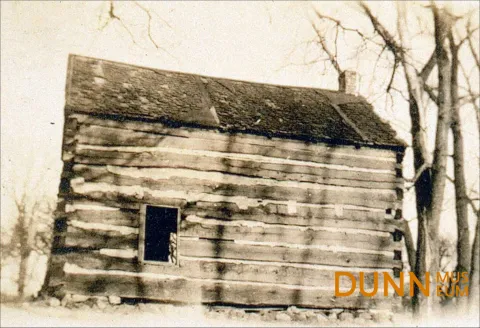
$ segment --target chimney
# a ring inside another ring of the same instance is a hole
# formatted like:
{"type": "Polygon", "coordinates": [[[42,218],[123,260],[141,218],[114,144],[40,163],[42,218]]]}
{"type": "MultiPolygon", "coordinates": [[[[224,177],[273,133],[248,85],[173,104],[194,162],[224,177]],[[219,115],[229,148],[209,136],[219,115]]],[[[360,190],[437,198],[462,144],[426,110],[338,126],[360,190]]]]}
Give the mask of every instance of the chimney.
{"type": "Polygon", "coordinates": [[[348,71],[344,71],[339,75],[338,79],[339,85],[339,91],[342,92],[349,94],[353,94],[355,95],[357,91],[356,78],[356,72],[346,70],[348,71]]]}

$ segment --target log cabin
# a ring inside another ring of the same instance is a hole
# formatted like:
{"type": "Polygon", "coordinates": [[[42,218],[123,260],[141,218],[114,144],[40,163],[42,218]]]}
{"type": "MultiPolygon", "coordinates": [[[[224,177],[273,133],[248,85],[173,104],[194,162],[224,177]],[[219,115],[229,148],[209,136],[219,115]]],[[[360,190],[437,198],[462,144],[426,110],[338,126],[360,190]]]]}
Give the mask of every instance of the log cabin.
{"type": "MultiPolygon", "coordinates": [[[[364,271],[366,288],[373,286],[372,272],[398,273],[402,269],[401,252],[402,161],[406,145],[363,97],[354,95],[355,73],[347,72],[339,77],[339,91],[246,82],[135,66],[70,54],[68,67],[62,157],[63,163],[48,283],[70,293],[185,303],[224,304],[243,306],[290,306],[330,309],[388,308],[394,301],[382,295],[366,297],[356,292],[348,297],[334,297],[334,272],[349,271],[357,278],[364,271]]],[[[351,281],[340,280],[340,288],[350,289],[351,281]]]]}

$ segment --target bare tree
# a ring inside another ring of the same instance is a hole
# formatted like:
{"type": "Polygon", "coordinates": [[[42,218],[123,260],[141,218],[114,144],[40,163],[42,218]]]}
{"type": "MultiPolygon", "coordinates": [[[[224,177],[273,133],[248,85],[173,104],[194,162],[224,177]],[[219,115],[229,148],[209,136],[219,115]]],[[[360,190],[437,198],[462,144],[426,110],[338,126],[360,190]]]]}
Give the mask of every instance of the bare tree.
{"type": "MultiPolygon", "coordinates": [[[[465,180],[464,155],[464,144],[458,96],[458,73],[459,51],[461,44],[456,43],[453,33],[453,29],[449,30],[448,37],[452,61],[451,66],[450,90],[451,96],[452,117],[451,128],[453,136],[454,181],[456,201],[457,233],[457,265],[455,271],[459,274],[463,272],[470,272],[471,258],[470,237],[468,219],[468,204],[467,189],[465,180]]],[[[462,289],[469,285],[466,283],[464,287],[461,279],[459,283],[462,289]]],[[[462,302],[464,298],[460,298],[459,301],[462,302]]]]}
{"type": "Polygon", "coordinates": [[[23,190],[19,195],[14,193],[14,200],[16,212],[15,221],[11,229],[3,229],[1,257],[3,261],[9,258],[13,258],[18,260],[19,266],[17,281],[17,290],[19,298],[24,298],[25,294],[25,288],[30,278],[29,269],[29,258],[32,252],[47,255],[49,248],[51,236],[51,226],[54,207],[54,201],[37,194],[35,190],[23,190]]]}
{"type": "MultiPolygon", "coordinates": [[[[472,252],[469,278],[470,286],[470,291],[469,295],[470,301],[470,305],[474,307],[480,305],[480,224],[480,209],[471,198],[467,197],[467,199],[476,216],[477,220],[474,233],[474,240],[472,248],[472,252]]],[[[475,111],[476,115],[479,133],[480,133],[480,108],[478,103],[480,98],[480,94],[478,84],[477,85],[477,89],[475,90],[464,67],[460,61],[459,65],[462,71],[466,85],[465,89],[468,94],[462,99],[467,99],[466,103],[471,105],[475,111]]],[[[472,28],[470,22],[467,25],[467,34],[461,42],[465,40],[467,41],[471,55],[475,63],[477,77],[480,71],[480,57],[475,48],[472,40],[476,33],[478,41],[479,27],[472,28]]],[[[480,157],[479,159],[479,168],[480,166],[480,157]]],[[[479,200],[477,196],[477,205],[479,200]]],[[[460,108],[460,104],[458,104],[458,108],[460,108]]]]}
{"type": "MultiPolygon", "coordinates": [[[[9,278],[15,278],[17,289],[17,296],[21,299],[26,298],[25,289],[33,275],[38,268],[35,268],[32,261],[39,256],[49,256],[52,233],[53,213],[55,206],[55,198],[48,196],[48,191],[44,189],[45,181],[49,178],[48,174],[38,174],[37,170],[41,170],[37,162],[31,161],[37,165],[32,164],[23,174],[16,179],[19,183],[6,187],[6,193],[7,197],[3,201],[12,205],[11,218],[2,218],[1,254],[2,266],[7,262],[18,264],[18,276],[9,278]]],[[[45,167],[49,167],[53,163],[44,163],[45,167]]],[[[41,281],[37,281],[36,284],[41,284],[41,281]]],[[[3,274],[1,278],[6,278],[3,274]]]]}
{"type": "MultiPolygon", "coordinates": [[[[410,133],[412,138],[413,162],[415,173],[412,184],[415,188],[415,192],[418,226],[416,254],[412,250],[412,238],[408,238],[409,256],[410,265],[422,283],[427,271],[436,272],[440,267],[439,244],[439,226],[447,177],[446,173],[448,153],[448,135],[451,128],[454,134],[455,185],[457,200],[458,240],[457,249],[459,256],[457,271],[468,271],[470,267],[470,249],[468,227],[467,200],[463,161],[464,157],[462,131],[459,112],[460,108],[458,90],[458,68],[461,64],[459,53],[461,45],[466,41],[474,49],[471,36],[477,28],[467,27],[467,37],[456,43],[453,39],[453,29],[457,22],[471,21],[464,17],[456,17],[449,11],[444,8],[440,8],[433,2],[426,6],[421,4],[419,9],[431,15],[433,29],[428,33],[434,47],[427,61],[419,65],[420,60],[413,55],[410,41],[412,36],[408,29],[409,21],[412,17],[406,3],[397,3],[397,23],[395,31],[390,31],[373,12],[369,5],[360,1],[358,5],[360,14],[368,19],[375,33],[371,36],[365,31],[345,26],[340,20],[327,16],[316,9],[318,21],[333,23],[337,30],[354,35],[362,39],[362,45],[366,44],[373,50],[378,52],[378,60],[386,49],[390,54],[391,77],[385,89],[385,93],[399,92],[399,87],[395,84],[395,77],[401,66],[403,70],[403,79],[405,86],[401,93],[407,94],[411,122],[410,133]],[[424,116],[429,103],[424,101],[425,97],[437,107],[437,121],[433,154],[427,149],[427,127],[424,116]],[[437,76],[431,75],[436,68],[437,76]]],[[[335,52],[329,46],[323,31],[316,24],[312,23],[318,37],[318,43],[337,72],[341,72],[335,37],[335,52]]],[[[415,313],[419,313],[420,307],[424,302],[417,288],[413,301],[415,313]]],[[[477,98],[475,92],[470,84],[470,92],[461,98],[476,102],[477,98]]]]}

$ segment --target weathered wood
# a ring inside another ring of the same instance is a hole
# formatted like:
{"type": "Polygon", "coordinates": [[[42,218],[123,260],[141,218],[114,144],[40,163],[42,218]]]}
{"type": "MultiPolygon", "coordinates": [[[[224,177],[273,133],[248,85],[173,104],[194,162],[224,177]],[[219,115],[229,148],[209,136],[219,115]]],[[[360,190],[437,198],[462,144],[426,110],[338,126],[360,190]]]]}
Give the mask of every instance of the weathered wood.
{"type": "Polygon", "coordinates": [[[287,225],[318,227],[326,227],[342,229],[342,228],[389,232],[393,232],[398,229],[400,223],[391,219],[385,219],[383,221],[368,219],[361,219],[353,218],[352,220],[343,218],[329,219],[314,217],[292,216],[272,214],[251,214],[253,215],[237,214],[225,215],[222,211],[194,209],[185,209],[182,216],[193,215],[208,219],[209,218],[234,221],[239,220],[245,221],[248,220],[267,223],[287,225]]]}
{"type": "MultiPolygon", "coordinates": [[[[298,214],[290,215],[286,215],[271,213],[265,210],[241,210],[237,208],[230,210],[228,205],[221,207],[205,206],[203,201],[196,204],[189,204],[181,208],[181,215],[183,219],[189,215],[194,215],[202,218],[209,219],[209,218],[228,221],[247,221],[298,226],[323,227],[357,229],[376,231],[394,232],[403,226],[401,222],[393,219],[386,219],[366,217],[362,216],[345,218],[343,217],[331,218],[317,217],[310,215],[305,217],[298,214]]],[[[80,209],[68,214],[69,219],[87,222],[112,224],[113,225],[139,227],[140,212],[134,210],[120,209],[115,211],[85,210],[80,209]]]]}
{"type": "Polygon", "coordinates": [[[350,267],[381,268],[386,268],[401,267],[401,261],[393,260],[393,256],[389,256],[377,254],[369,254],[354,252],[337,252],[311,248],[302,248],[262,245],[256,245],[236,243],[231,241],[209,240],[204,239],[194,240],[181,238],[178,244],[179,255],[193,257],[204,257],[234,259],[296,263],[331,265],[350,267]]]}
{"type": "MultiPolygon", "coordinates": [[[[241,216],[249,217],[251,220],[269,223],[281,223],[290,224],[289,220],[296,220],[298,225],[315,225],[312,220],[317,218],[338,220],[343,219],[365,222],[370,221],[397,225],[398,221],[392,220],[393,216],[385,214],[385,210],[375,209],[345,207],[341,207],[340,214],[335,205],[315,205],[307,206],[304,204],[297,204],[295,213],[290,213],[286,204],[261,203],[256,205],[255,207],[241,208],[233,202],[221,201],[212,202],[204,201],[189,202],[172,198],[166,198],[157,203],[150,203],[153,204],[180,207],[184,211],[195,208],[196,212],[189,212],[188,214],[196,214],[201,216],[225,219],[245,219],[241,216]],[[268,220],[268,215],[277,215],[286,216],[285,218],[273,217],[268,220]],[[266,217],[265,222],[261,217],[266,217]]],[[[91,206],[108,206],[127,209],[138,210],[140,207],[140,201],[132,202],[124,198],[117,198],[108,196],[110,197],[97,197],[94,199],[84,197],[74,198],[70,201],[73,206],[80,205],[91,206]]],[[[396,228],[401,229],[401,225],[396,228]]]]}
{"type": "Polygon", "coordinates": [[[77,247],[95,249],[105,248],[134,249],[138,247],[138,234],[131,234],[125,235],[114,231],[96,230],[88,230],[75,227],[68,225],[65,243],[65,247],[77,247]]]}
{"type": "Polygon", "coordinates": [[[246,176],[295,181],[311,182],[332,185],[386,189],[394,189],[403,184],[402,180],[397,178],[392,174],[366,172],[306,166],[298,168],[298,165],[255,162],[246,160],[172,153],[164,152],[134,152],[85,149],[80,147],[76,149],[76,156],[75,161],[79,163],[96,165],[101,164],[137,167],[148,167],[190,169],[201,171],[215,171],[246,176]]]}
{"type": "MultiPolygon", "coordinates": [[[[163,205],[181,207],[185,213],[208,217],[226,219],[244,219],[245,216],[252,220],[256,221],[271,220],[266,222],[271,222],[275,223],[278,215],[278,222],[287,224],[291,221],[295,222],[299,225],[315,225],[315,218],[319,217],[329,219],[346,219],[356,221],[362,221],[383,222],[396,225],[397,221],[392,221],[392,215],[385,214],[385,210],[362,208],[340,207],[340,213],[335,205],[315,205],[297,204],[295,213],[290,213],[287,204],[275,203],[257,203],[253,206],[240,207],[234,200],[228,202],[228,198],[216,201],[200,200],[190,201],[185,199],[160,197],[152,197],[148,193],[143,195],[141,199],[135,196],[122,194],[118,192],[89,192],[88,195],[73,195],[74,204],[106,204],[110,206],[124,207],[135,209],[139,208],[140,202],[159,206],[163,205]],[[196,208],[200,211],[190,212],[191,208],[196,208]]],[[[396,228],[401,230],[401,226],[396,228]]]]}
{"type": "Polygon", "coordinates": [[[77,134],[78,130],[78,122],[76,118],[66,118],[63,129],[62,150],[62,160],[65,162],[69,161],[73,159],[75,155],[75,146],[76,142],[75,138],[77,134]]]}
{"type": "MultiPolygon", "coordinates": [[[[290,216],[298,218],[299,223],[303,221],[299,218],[311,219],[315,218],[338,219],[346,219],[358,221],[383,221],[386,216],[385,210],[358,208],[354,208],[346,206],[341,208],[341,212],[338,212],[335,205],[315,206],[316,205],[308,206],[304,204],[297,204],[295,213],[291,213],[286,204],[273,204],[269,203],[263,204],[258,204],[254,207],[249,207],[245,209],[240,208],[237,204],[225,201],[213,202],[203,201],[199,201],[187,206],[185,210],[193,206],[204,212],[197,212],[201,217],[202,215],[226,219],[231,218],[235,215],[244,215],[252,218],[252,220],[262,221],[261,217],[271,214],[276,214],[284,216],[290,216]]],[[[300,225],[309,225],[307,221],[305,224],[297,223],[300,225]]],[[[271,223],[269,220],[264,222],[271,223]]]]}
{"type": "Polygon", "coordinates": [[[267,225],[261,226],[242,225],[206,224],[207,220],[203,220],[203,222],[191,222],[186,220],[182,220],[180,226],[179,235],[186,237],[195,237],[211,239],[241,240],[252,241],[286,243],[304,245],[321,245],[333,247],[339,246],[357,248],[376,251],[390,251],[402,249],[402,244],[398,242],[394,242],[392,235],[382,236],[359,233],[361,231],[354,229],[348,232],[334,231],[326,231],[301,228],[300,227],[267,225]]]}
{"type": "Polygon", "coordinates": [[[364,211],[349,209],[343,209],[341,214],[335,213],[335,208],[321,208],[298,206],[296,213],[290,214],[279,205],[270,204],[244,210],[238,208],[235,204],[229,203],[218,203],[198,202],[181,209],[182,216],[193,215],[205,218],[209,218],[233,221],[240,220],[248,220],[267,223],[291,225],[304,226],[318,226],[338,228],[354,228],[367,230],[392,232],[396,230],[401,230],[402,224],[397,220],[389,218],[384,218],[384,212],[378,212],[364,211]]]}
{"type": "MultiPolygon", "coordinates": [[[[379,268],[392,268],[396,266],[401,266],[401,261],[394,261],[392,256],[380,254],[367,254],[352,250],[348,252],[327,250],[315,248],[303,248],[296,245],[289,247],[263,244],[259,245],[244,244],[218,240],[193,240],[181,238],[178,245],[180,256],[224,258],[282,262],[320,264],[326,265],[353,266],[379,268]]],[[[119,235],[109,231],[90,231],[77,228],[69,227],[65,243],[65,247],[79,247],[91,249],[111,248],[130,249],[136,249],[138,242],[138,235],[119,235]]]]}
{"type": "MultiPolygon", "coordinates": [[[[389,271],[400,268],[403,264],[392,255],[400,246],[388,233],[400,227],[384,209],[397,209],[402,193],[395,190],[402,183],[398,152],[372,147],[337,146],[238,133],[225,133],[211,129],[167,127],[161,123],[131,119],[119,121],[75,113],[78,109],[68,102],[63,144],[64,160],[77,164],[63,178],[71,181],[63,193],[70,205],[59,211],[69,228],[62,235],[62,254],[55,254],[53,259],[57,282],[66,284],[66,292],[94,295],[114,295],[180,302],[228,303],[257,306],[297,305],[303,307],[332,308],[364,308],[390,306],[392,299],[386,300],[380,292],[379,297],[367,298],[357,295],[346,298],[334,298],[334,271],[349,271],[358,279],[359,271],[389,271]],[[178,266],[145,264],[138,260],[139,236],[141,217],[139,208],[145,204],[180,207],[181,218],[178,237],[178,266]],[[115,207],[116,209],[95,209],[94,205],[115,207]],[[71,265],[64,276],[63,263],[71,265]]],[[[349,287],[349,279],[341,279],[341,287],[349,287]]],[[[367,289],[372,287],[371,275],[367,274],[367,289]]]]}
{"type": "MultiPolygon", "coordinates": [[[[267,263],[263,262],[205,259],[197,259],[185,257],[180,257],[179,266],[165,265],[142,264],[136,259],[117,258],[104,255],[97,251],[89,251],[64,254],[55,256],[54,262],[74,264],[85,269],[108,270],[174,275],[192,278],[258,282],[324,287],[334,287],[335,270],[333,267],[329,269],[312,265],[295,265],[284,263],[267,263]]],[[[369,288],[373,287],[373,274],[364,268],[365,274],[365,286],[369,288]]],[[[343,276],[340,280],[340,287],[351,287],[351,280],[343,276]]],[[[349,271],[347,267],[341,270],[351,273],[359,281],[359,271],[349,271]]],[[[383,289],[383,276],[379,274],[379,287],[383,289]]],[[[392,276],[392,270],[383,270],[392,276]]]]}
{"type": "Polygon", "coordinates": [[[81,206],[107,206],[116,208],[121,209],[130,210],[134,210],[139,211],[140,207],[140,202],[132,202],[125,199],[120,198],[115,200],[105,199],[98,200],[84,196],[81,196],[70,194],[68,196],[69,201],[72,206],[80,205],[81,206]]]}
{"type": "Polygon", "coordinates": [[[159,122],[147,124],[132,120],[124,120],[120,121],[95,117],[81,114],[74,114],[70,115],[85,125],[92,125],[142,132],[146,132],[169,136],[174,136],[188,138],[204,139],[205,141],[216,140],[233,143],[267,146],[273,147],[284,150],[298,150],[322,153],[333,153],[371,157],[384,158],[395,158],[396,153],[391,150],[368,147],[357,147],[346,145],[332,145],[321,143],[306,143],[302,141],[292,140],[274,137],[270,138],[248,134],[237,133],[233,134],[228,134],[213,130],[206,130],[184,127],[182,129],[167,127],[159,122]]]}
{"type": "Polygon", "coordinates": [[[61,255],[57,255],[53,253],[53,254],[49,255],[51,256],[51,261],[50,265],[48,269],[49,279],[49,283],[48,281],[49,286],[54,286],[63,284],[65,275],[63,268],[66,261],[65,257],[61,255]]]}
{"type": "Polygon", "coordinates": [[[374,297],[365,297],[357,295],[350,297],[343,297],[335,298],[332,290],[324,290],[305,287],[293,287],[276,284],[259,284],[240,282],[221,282],[205,280],[197,280],[171,277],[165,278],[144,277],[124,275],[98,274],[83,274],[67,273],[66,278],[66,292],[90,295],[116,295],[133,298],[147,298],[157,300],[190,303],[225,303],[262,306],[267,305],[279,305],[290,304],[302,307],[325,308],[368,308],[384,306],[389,306],[382,294],[374,297]]]}
{"type": "MultiPolygon", "coordinates": [[[[216,220],[212,225],[212,220],[198,218],[202,222],[181,221],[179,235],[183,237],[197,237],[210,239],[263,242],[285,243],[297,245],[314,245],[332,248],[347,247],[375,252],[383,252],[401,249],[401,244],[393,241],[392,236],[388,234],[382,235],[365,234],[358,230],[352,229],[347,232],[337,231],[314,230],[309,228],[273,225],[269,224],[261,226],[241,225],[233,225],[216,220]]],[[[129,227],[114,225],[108,225],[104,222],[93,224],[88,219],[80,222],[89,222],[79,227],[73,224],[78,224],[75,215],[69,218],[69,223],[66,242],[67,246],[101,248],[103,243],[109,247],[117,245],[121,247],[134,248],[137,241],[138,229],[125,229],[129,227]]]]}
{"type": "Polygon", "coordinates": [[[62,161],[67,162],[73,160],[75,156],[75,146],[73,145],[66,145],[62,146],[62,153],[61,157],[62,161]]]}
{"type": "Polygon", "coordinates": [[[353,157],[349,154],[338,154],[338,152],[316,152],[293,149],[285,149],[269,146],[246,144],[240,144],[234,141],[213,139],[208,140],[202,139],[168,136],[151,133],[133,131],[115,128],[96,126],[93,125],[89,126],[81,125],[77,134],[76,139],[79,143],[93,145],[112,146],[155,147],[168,147],[170,148],[204,150],[227,153],[252,154],[270,157],[284,158],[328,164],[344,165],[354,167],[389,170],[395,170],[396,159],[386,160],[382,157],[378,158],[353,157]]]}
{"type": "Polygon", "coordinates": [[[63,132],[63,138],[62,143],[63,147],[74,145],[77,141],[76,142],[76,137],[78,130],[79,125],[77,119],[73,118],[66,118],[64,125],[63,132]]]}
{"type": "Polygon", "coordinates": [[[175,176],[164,179],[160,177],[155,178],[130,176],[111,173],[105,168],[88,168],[90,176],[87,182],[104,183],[119,186],[139,186],[158,191],[169,191],[174,190],[178,191],[204,193],[227,196],[243,196],[249,198],[255,198],[288,201],[295,201],[303,203],[320,204],[344,204],[357,205],[378,208],[391,208],[396,200],[396,195],[394,191],[388,193],[359,188],[354,188],[325,186],[326,189],[316,189],[322,187],[312,184],[298,185],[298,187],[277,185],[276,181],[258,180],[249,180],[253,178],[242,177],[235,183],[236,179],[230,179],[229,183],[224,183],[201,176],[199,179],[187,177],[175,176]],[[260,185],[263,181],[264,185],[260,185]]]}
{"type": "MultiPolygon", "coordinates": [[[[231,221],[240,220],[249,220],[268,223],[304,226],[319,226],[339,228],[355,228],[359,229],[390,232],[404,229],[400,221],[388,218],[384,211],[371,211],[346,208],[339,214],[335,208],[329,207],[317,207],[297,206],[295,214],[289,213],[286,205],[278,204],[260,204],[255,207],[240,209],[237,204],[226,202],[188,202],[171,198],[155,199],[157,203],[146,197],[142,201],[152,204],[176,206],[181,208],[181,214],[184,219],[188,215],[231,221]]],[[[137,203],[125,203],[126,198],[108,193],[103,193],[97,196],[100,202],[82,199],[75,199],[72,206],[99,206],[106,202],[110,206],[115,206],[119,207],[128,205],[129,208],[138,208],[137,203]],[[122,203],[116,202],[116,200],[125,201],[122,203]]],[[[102,210],[97,213],[92,213],[92,217],[76,218],[86,222],[98,222],[102,220],[102,210]]],[[[112,221],[110,224],[118,224],[131,220],[129,216],[116,223],[112,221]]],[[[63,215],[72,215],[70,212],[63,215]]]]}
{"type": "Polygon", "coordinates": [[[224,185],[225,190],[220,190],[210,193],[195,192],[193,189],[203,189],[203,185],[197,185],[189,189],[185,186],[180,186],[179,190],[160,185],[157,189],[142,188],[135,185],[129,186],[122,186],[108,185],[108,191],[102,184],[88,183],[86,190],[82,186],[76,185],[71,194],[98,200],[103,199],[124,199],[129,202],[142,202],[152,204],[162,204],[169,200],[178,202],[187,201],[213,197],[219,200],[227,200],[234,197],[242,197],[247,200],[256,200],[270,202],[286,202],[290,199],[297,199],[301,202],[309,202],[309,204],[325,204],[356,205],[378,209],[382,209],[395,207],[395,204],[385,201],[376,200],[361,198],[353,198],[345,199],[338,195],[333,195],[327,191],[322,191],[315,193],[315,196],[310,196],[306,193],[299,195],[295,195],[292,190],[285,190],[284,195],[273,188],[264,188],[267,192],[271,191],[276,194],[261,198],[251,198],[246,195],[262,195],[262,187],[247,189],[242,189],[242,186],[231,186],[231,189],[224,185]],[[242,196],[233,196],[237,190],[243,190],[242,196]],[[170,199],[167,195],[169,194],[177,194],[170,199]],[[136,195],[135,191],[140,191],[136,195]]]}
{"type": "Polygon", "coordinates": [[[102,223],[116,225],[120,226],[139,227],[140,214],[139,211],[133,210],[119,209],[111,211],[87,210],[77,210],[73,212],[68,214],[69,220],[76,220],[85,222],[98,223],[102,223]]]}

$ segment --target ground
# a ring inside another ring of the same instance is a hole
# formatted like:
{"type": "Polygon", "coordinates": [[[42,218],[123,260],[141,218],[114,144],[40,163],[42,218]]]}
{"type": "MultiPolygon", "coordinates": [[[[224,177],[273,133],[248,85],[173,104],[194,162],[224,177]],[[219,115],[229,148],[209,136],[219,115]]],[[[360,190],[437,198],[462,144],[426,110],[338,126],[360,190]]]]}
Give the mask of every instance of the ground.
{"type": "MultiPolygon", "coordinates": [[[[415,326],[419,323],[413,323],[406,314],[390,318],[384,315],[365,315],[358,319],[358,314],[352,315],[346,312],[342,315],[340,311],[335,312],[305,310],[292,307],[286,310],[272,309],[266,309],[252,312],[226,307],[184,306],[176,305],[148,303],[111,305],[106,302],[99,302],[91,301],[72,303],[66,306],[61,305],[59,301],[49,300],[19,303],[10,302],[1,304],[1,327],[33,327],[37,326],[50,327],[67,327],[80,326],[87,327],[100,326],[104,327],[165,326],[257,326],[325,326],[329,327],[382,326],[415,326]]],[[[478,327],[479,320],[473,316],[453,317],[437,316],[437,320],[430,320],[424,325],[432,327],[458,325],[478,327]]]]}

